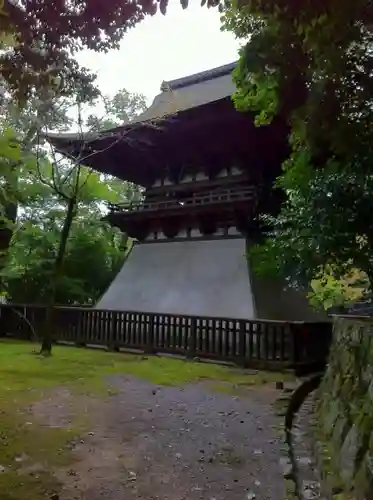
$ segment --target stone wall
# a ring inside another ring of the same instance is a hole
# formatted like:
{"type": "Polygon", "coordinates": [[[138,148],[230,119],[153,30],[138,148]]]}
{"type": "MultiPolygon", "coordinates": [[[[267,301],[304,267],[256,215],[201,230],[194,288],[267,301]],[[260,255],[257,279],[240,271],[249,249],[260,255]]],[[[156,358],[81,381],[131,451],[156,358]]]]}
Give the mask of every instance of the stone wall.
{"type": "Polygon", "coordinates": [[[334,336],[327,371],[319,390],[318,417],[318,428],[317,432],[322,460],[322,468],[325,475],[338,499],[373,499],[373,319],[339,317],[334,320],[334,336]]]}

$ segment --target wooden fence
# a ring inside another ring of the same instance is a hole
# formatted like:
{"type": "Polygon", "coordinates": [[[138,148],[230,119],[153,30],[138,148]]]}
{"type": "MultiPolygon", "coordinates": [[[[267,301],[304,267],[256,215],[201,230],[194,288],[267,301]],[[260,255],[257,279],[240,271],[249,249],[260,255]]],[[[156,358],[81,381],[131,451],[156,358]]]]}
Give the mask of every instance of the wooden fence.
{"type": "MultiPolygon", "coordinates": [[[[280,321],[201,317],[169,314],[100,310],[81,307],[58,307],[54,309],[54,325],[53,337],[56,342],[66,342],[81,345],[105,346],[116,351],[123,348],[140,350],[149,353],[170,353],[192,357],[207,358],[225,361],[231,361],[244,366],[261,366],[269,368],[289,368],[320,366],[325,364],[331,339],[331,323],[285,322],[280,321]]],[[[0,306],[0,334],[32,340],[32,326],[40,336],[44,324],[45,306],[8,304],[0,306]]]]}

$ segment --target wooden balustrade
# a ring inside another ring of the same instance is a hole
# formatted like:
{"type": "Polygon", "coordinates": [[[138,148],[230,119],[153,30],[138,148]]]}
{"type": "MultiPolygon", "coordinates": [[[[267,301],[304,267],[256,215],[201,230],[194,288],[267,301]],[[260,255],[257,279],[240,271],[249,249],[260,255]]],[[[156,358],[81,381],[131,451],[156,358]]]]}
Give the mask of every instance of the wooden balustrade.
{"type": "Polygon", "coordinates": [[[206,205],[220,203],[229,203],[239,201],[245,201],[253,199],[256,191],[255,187],[248,187],[241,189],[222,190],[216,191],[211,191],[207,193],[197,193],[193,196],[179,200],[175,198],[165,198],[161,200],[157,200],[151,201],[147,200],[136,202],[121,204],[109,204],[109,208],[110,212],[130,212],[143,211],[164,210],[178,208],[182,209],[198,205],[206,205]]]}
{"type": "MultiPolygon", "coordinates": [[[[206,358],[234,362],[246,367],[282,368],[325,363],[331,338],[331,324],[327,322],[312,323],[300,322],[287,322],[264,320],[252,320],[187,316],[183,315],[116,311],[92,309],[84,307],[59,307],[55,308],[54,341],[84,345],[106,346],[117,351],[122,348],[135,349],[150,353],[168,353],[184,355],[190,357],[206,358]]],[[[32,340],[30,323],[38,334],[41,334],[45,316],[45,306],[0,304],[0,334],[32,340]]]]}

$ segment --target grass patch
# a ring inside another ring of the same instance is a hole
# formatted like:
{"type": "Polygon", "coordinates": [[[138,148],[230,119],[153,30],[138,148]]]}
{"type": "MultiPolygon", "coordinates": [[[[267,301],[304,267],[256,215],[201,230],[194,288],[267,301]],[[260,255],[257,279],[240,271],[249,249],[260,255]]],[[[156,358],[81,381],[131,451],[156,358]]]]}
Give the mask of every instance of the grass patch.
{"type": "Polygon", "coordinates": [[[51,468],[69,464],[71,460],[68,445],[72,439],[77,437],[81,431],[77,422],[69,428],[53,428],[42,426],[33,421],[21,402],[30,403],[30,394],[25,393],[24,400],[17,391],[13,394],[17,399],[10,397],[11,393],[7,387],[7,391],[0,391],[0,407],[0,496],[1,500],[40,500],[51,497],[53,493],[57,493],[61,487],[51,468]]]}
{"type": "Polygon", "coordinates": [[[242,387],[268,383],[287,379],[289,375],[267,372],[246,371],[241,369],[208,363],[199,363],[164,357],[153,356],[145,357],[137,355],[104,352],[93,349],[80,349],[63,346],[54,347],[52,357],[43,357],[31,354],[32,347],[29,343],[0,341],[0,374],[2,382],[0,389],[0,395],[9,393],[13,395],[37,389],[60,386],[68,386],[88,392],[101,392],[105,387],[104,376],[116,374],[128,374],[147,380],[156,385],[183,385],[203,380],[212,380],[242,387]]]}
{"type": "Polygon", "coordinates": [[[53,466],[61,466],[71,464],[71,457],[67,448],[68,443],[79,434],[79,429],[75,426],[69,429],[55,428],[44,428],[39,425],[27,421],[27,417],[19,408],[10,406],[0,414],[0,462],[1,466],[0,479],[0,493],[1,500],[42,500],[59,491],[61,486],[51,470],[53,466]]]}
{"type": "Polygon", "coordinates": [[[32,476],[24,477],[20,476],[15,470],[0,474],[0,482],[1,500],[45,500],[52,497],[54,493],[58,493],[61,487],[57,480],[47,472],[41,472],[32,476]]]}
{"type": "Polygon", "coordinates": [[[200,381],[210,381],[212,388],[229,393],[241,393],[247,387],[285,379],[289,377],[282,374],[244,371],[240,369],[207,363],[200,363],[154,356],[149,357],[90,349],[80,349],[62,346],[54,347],[52,357],[46,358],[33,354],[34,346],[28,343],[0,340],[0,493],[1,500],[44,500],[60,490],[60,486],[52,471],[53,467],[69,464],[72,459],[69,450],[69,442],[84,430],[84,421],[74,421],[69,428],[49,428],[28,420],[32,418],[25,410],[30,403],[41,399],[48,389],[64,386],[77,393],[97,394],[103,397],[116,393],[114,389],[108,387],[105,378],[110,375],[119,374],[128,374],[148,381],[157,385],[183,385],[200,381]]]}

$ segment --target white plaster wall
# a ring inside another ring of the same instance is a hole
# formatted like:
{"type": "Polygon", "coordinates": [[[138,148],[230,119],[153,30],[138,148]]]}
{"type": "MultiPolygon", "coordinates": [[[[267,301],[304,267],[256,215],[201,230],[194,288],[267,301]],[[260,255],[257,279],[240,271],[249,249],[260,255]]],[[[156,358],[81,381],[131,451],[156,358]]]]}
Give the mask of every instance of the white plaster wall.
{"type": "Polygon", "coordinates": [[[104,309],[198,315],[217,317],[254,318],[255,314],[245,254],[245,239],[239,238],[205,241],[168,242],[151,244],[135,245],[127,261],[96,307],[104,309]]]}
{"type": "Polygon", "coordinates": [[[152,244],[136,244],[124,265],[107,291],[98,303],[96,308],[129,311],[169,313],[197,315],[215,317],[228,317],[248,319],[258,319],[314,321],[325,320],[325,315],[314,311],[309,305],[305,294],[294,291],[285,291],[280,281],[263,279],[249,273],[246,257],[246,244],[243,238],[200,241],[161,242],[152,244]]]}

